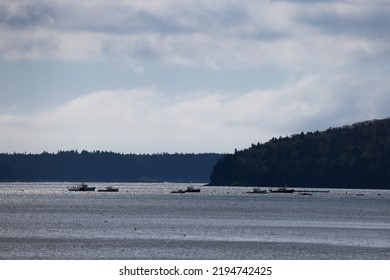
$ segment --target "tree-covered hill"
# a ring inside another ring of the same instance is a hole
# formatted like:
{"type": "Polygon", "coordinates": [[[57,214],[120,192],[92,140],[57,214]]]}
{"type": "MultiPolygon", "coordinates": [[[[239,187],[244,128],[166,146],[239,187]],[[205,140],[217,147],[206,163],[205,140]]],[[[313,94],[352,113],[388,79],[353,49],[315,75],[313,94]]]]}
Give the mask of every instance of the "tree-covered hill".
{"type": "Polygon", "coordinates": [[[77,151],[61,151],[55,154],[45,152],[41,154],[0,154],[0,181],[90,181],[115,182],[208,182],[213,166],[222,155],[210,153],[204,154],[146,154],[142,155],[95,151],[93,152],[83,151],[80,153],[77,151]]]}
{"type": "Polygon", "coordinates": [[[215,166],[211,176],[211,185],[237,185],[282,186],[342,188],[390,188],[390,119],[368,121],[338,128],[330,128],[326,131],[303,133],[277,139],[273,138],[268,143],[253,145],[249,148],[221,158],[215,166]]]}

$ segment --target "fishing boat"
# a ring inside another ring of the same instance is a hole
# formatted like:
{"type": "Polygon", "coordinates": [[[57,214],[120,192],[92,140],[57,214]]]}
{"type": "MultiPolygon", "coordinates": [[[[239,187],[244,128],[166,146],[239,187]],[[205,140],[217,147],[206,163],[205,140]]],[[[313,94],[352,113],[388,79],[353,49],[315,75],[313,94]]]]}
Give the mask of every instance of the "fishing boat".
{"type": "Polygon", "coordinates": [[[299,195],[306,196],[311,196],[312,194],[313,193],[306,192],[303,192],[299,193],[299,195]]]}
{"type": "Polygon", "coordinates": [[[95,187],[89,187],[87,184],[83,183],[82,184],[68,188],[69,191],[95,191],[95,187]]]}
{"type": "Polygon", "coordinates": [[[98,192],[118,192],[119,190],[119,188],[111,187],[113,186],[109,186],[104,189],[99,189],[98,192]]]}
{"type": "Polygon", "coordinates": [[[196,188],[193,186],[188,186],[186,190],[184,191],[187,192],[200,192],[200,188],[196,188]]]}
{"type": "Polygon", "coordinates": [[[200,188],[196,188],[193,186],[189,186],[185,189],[179,189],[171,191],[171,193],[180,193],[195,192],[197,193],[200,192],[200,188]]]}
{"type": "Polygon", "coordinates": [[[270,190],[271,193],[293,193],[294,191],[294,189],[289,189],[286,187],[281,187],[275,190],[270,190]]]}
{"type": "Polygon", "coordinates": [[[172,193],[185,193],[186,191],[187,190],[177,189],[179,190],[174,190],[170,192],[172,193]]]}
{"type": "Polygon", "coordinates": [[[267,193],[267,190],[262,190],[261,188],[257,187],[256,187],[251,190],[253,191],[249,191],[246,193],[257,194],[263,194],[267,193]]]}

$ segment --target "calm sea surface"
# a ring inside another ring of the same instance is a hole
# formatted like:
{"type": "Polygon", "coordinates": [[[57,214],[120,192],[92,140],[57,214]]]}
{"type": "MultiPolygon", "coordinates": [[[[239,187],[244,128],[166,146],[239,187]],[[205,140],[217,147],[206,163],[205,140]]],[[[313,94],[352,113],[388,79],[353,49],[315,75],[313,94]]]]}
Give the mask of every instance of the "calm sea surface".
{"type": "MultiPolygon", "coordinates": [[[[390,259],[390,190],[332,190],[328,193],[314,193],[310,196],[291,194],[249,194],[250,188],[228,187],[203,187],[200,193],[171,194],[172,190],[187,187],[180,184],[111,184],[120,188],[119,193],[83,192],[68,192],[69,183],[0,183],[0,259],[215,259],[390,259]]],[[[98,188],[104,188],[109,184],[89,183],[98,188]]]]}

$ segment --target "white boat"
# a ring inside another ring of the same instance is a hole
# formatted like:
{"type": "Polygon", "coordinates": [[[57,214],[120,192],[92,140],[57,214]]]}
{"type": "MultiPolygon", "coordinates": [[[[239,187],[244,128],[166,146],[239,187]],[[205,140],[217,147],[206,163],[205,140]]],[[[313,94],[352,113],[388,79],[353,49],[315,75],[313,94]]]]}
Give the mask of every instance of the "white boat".
{"type": "Polygon", "coordinates": [[[88,187],[88,185],[84,183],[82,183],[82,184],[68,188],[69,191],[95,191],[95,187],[88,187]]]}
{"type": "Polygon", "coordinates": [[[187,192],[200,192],[200,188],[196,188],[193,186],[188,186],[186,190],[184,191],[187,192]]]}
{"type": "Polygon", "coordinates": [[[256,187],[251,190],[253,191],[249,191],[246,193],[259,194],[263,194],[267,193],[267,190],[262,190],[261,188],[257,187],[256,187]]]}

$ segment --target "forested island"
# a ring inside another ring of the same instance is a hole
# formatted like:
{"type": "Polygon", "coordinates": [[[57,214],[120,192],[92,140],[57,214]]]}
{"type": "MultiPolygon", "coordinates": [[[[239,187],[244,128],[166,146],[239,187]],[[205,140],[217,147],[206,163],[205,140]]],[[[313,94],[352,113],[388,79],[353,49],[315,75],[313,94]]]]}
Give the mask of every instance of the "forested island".
{"type": "Polygon", "coordinates": [[[164,153],[160,154],[124,154],[111,152],[93,151],[94,152],[83,151],[79,152],[77,151],[60,151],[53,153],[44,152],[40,154],[24,154],[20,153],[6,154],[0,154],[0,181],[28,181],[32,182],[43,181],[69,181],[78,182],[82,181],[95,182],[196,182],[205,183],[209,182],[210,175],[213,167],[217,161],[223,155],[215,153],[191,154],[183,154],[179,153],[173,154],[164,153]]]}
{"type": "Polygon", "coordinates": [[[210,185],[265,186],[284,186],[336,188],[390,188],[390,118],[380,120],[372,120],[338,128],[330,128],[326,131],[302,133],[286,137],[274,138],[263,144],[253,144],[250,148],[227,155],[219,160],[212,172],[210,185]]]}

